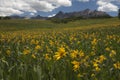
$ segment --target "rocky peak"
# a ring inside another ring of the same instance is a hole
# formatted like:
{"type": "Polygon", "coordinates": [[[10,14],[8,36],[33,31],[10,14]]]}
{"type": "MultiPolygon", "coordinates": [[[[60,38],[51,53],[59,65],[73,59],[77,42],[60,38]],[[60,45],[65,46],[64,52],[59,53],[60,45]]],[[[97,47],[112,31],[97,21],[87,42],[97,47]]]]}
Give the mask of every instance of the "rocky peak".
{"type": "Polygon", "coordinates": [[[105,12],[95,10],[85,9],[86,10],[75,12],[65,13],[61,11],[60,11],[53,17],[56,18],[61,18],[59,19],[70,18],[72,15],[72,17],[76,17],[89,18],[93,18],[97,17],[95,18],[100,17],[110,17],[110,15],[109,15],[105,12]]]}
{"type": "Polygon", "coordinates": [[[58,18],[63,18],[64,17],[64,13],[61,11],[60,11],[53,17],[58,18]]]}

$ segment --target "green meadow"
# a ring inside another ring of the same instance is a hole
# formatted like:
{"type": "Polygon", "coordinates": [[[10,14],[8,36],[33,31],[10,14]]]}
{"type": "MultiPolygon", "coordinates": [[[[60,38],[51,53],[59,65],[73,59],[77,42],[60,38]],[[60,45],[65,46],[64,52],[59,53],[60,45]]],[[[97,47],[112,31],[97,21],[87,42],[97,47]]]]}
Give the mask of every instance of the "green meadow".
{"type": "Polygon", "coordinates": [[[119,80],[120,78],[120,20],[117,18],[110,18],[108,19],[87,19],[74,21],[66,23],[53,23],[49,20],[22,20],[18,19],[14,20],[0,20],[0,80],[119,80]]]}
{"type": "Polygon", "coordinates": [[[68,28],[68,29],[72,28],[76,29],[74,28],[83,28],[81,29],[88,28],[92,28],[94,26],[95,28],[100,27],[109,26],[107,27],[114,25],[112,26],[117,25],[115,26],[119,25],[119,19],[115,18],[112,18],[108,19],[91,19],[79,20],[67,23],[66,24],[62,23],[53,23],[49,20],[18,20],[20,19],[12,20],[0,20],[0,31],[14,31],[27,30],[31,30],[35,29],[33,30],[41,29],[39,30],[44,29],[53,29],[51,30],[56,29],[61,29],[68,28]]]}

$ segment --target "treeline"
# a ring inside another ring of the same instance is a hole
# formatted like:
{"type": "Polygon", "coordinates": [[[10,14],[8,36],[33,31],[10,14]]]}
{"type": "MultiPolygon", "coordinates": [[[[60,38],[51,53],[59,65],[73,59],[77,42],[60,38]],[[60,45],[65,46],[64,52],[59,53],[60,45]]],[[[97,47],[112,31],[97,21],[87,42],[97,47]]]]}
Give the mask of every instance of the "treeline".
{"type": "Polygon", "coordinates": [[[120,20],[120,8],[118,11],[118,17],[120,20]]]}
{"type": "Polygon", "coordinates": [[[11,17],[7,16],[4,17],[0,16],[0,20],[6,20],[11,19],[11,17]]]}
{"type": "Polygon", "coordinates": [[[71,21],[79,20],[83,18],[81,17],[72,17],[68,18],[63,18],[65,19],[57,18],[52,18],[48,19],[52,21],[50,22],[57,23],[67,23],[71,21]]]}
{"type": "Polygon", "coordinates": [[[110,17],[106,16],[102,17],[103,16],[97,17],[89,17],[91,18],[87,17],[81,17],[83,16],[78,17],[75,17],[73,16],[69,18],[62,18],[64,19],[56,18],[52,18],[48,19],[52,21],[50,22],[57,23],[65,23],[72,22],[78,20],[91,19],[99,19],[108,18],[112,18],[109,16],[110,17]]]}

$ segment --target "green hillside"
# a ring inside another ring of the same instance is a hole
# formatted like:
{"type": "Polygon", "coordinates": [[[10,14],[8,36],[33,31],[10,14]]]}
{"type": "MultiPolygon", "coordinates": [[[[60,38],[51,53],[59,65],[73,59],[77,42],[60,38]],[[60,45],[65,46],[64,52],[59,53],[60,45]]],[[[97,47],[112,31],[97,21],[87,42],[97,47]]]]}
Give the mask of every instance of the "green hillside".
{"type": "Polygon", "coordinates": [[[111,26],[114,25],[112,26],[116,26],[120,24],[119,22],[120,22],[117,18],[111,18],[109,19],[94,19],[82,20],[78,20],[73,22],[65,23],[67,24],[62,23],[58,24],[52,23],[51,21],[47,20],[0,20],[0,31],[16,31],[25,30],[29,30],[38,29],[36,30],[41,29],[58,29],[71,28],[75,28],[73,29],[78,28],[87,28],[85,27],[89,28],[96,27],[111,26]]]}

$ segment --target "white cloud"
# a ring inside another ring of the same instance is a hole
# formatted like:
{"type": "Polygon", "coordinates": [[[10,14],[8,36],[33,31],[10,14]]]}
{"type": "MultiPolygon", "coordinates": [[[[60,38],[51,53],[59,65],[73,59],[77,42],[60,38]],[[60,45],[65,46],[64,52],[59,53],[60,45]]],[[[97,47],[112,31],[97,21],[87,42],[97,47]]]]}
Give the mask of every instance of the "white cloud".
{"type": "Polygon", "coordinates": [[[89,2],[91,0],[79,0],[77,1],[84,2],[89,2]]]}
{"type": "Polygon", "coordinates": [[[70,0],[0,0],[0,16],[7,16],[15,14],[22,14],[26,12],[35,13],[37,13],[37,11],[41,11],[48,12],[54,10],[54,9],[59,7],[62,6],[66,6],[64,7],[71,6],[72,5],[72,1],[70,0]]]}
{"type": "Polygon", "coordinates": [[[57,14],[51,14],[53,15],[49,15],[48,17],[53,17],[57,14]]]}
{"type": "Polygon", "coordinates": [[[118,7],[117,4],[120,4],[120,0],[0,0],[0,16],[3,16],[16,15],[24,14],[25,12],[29,12],[31,16],[32,13],[32,15],[38,12],[39,11],[48,12],[53,10],[61,6],[63,6],[68,7],[72,5],[72,1],[87,2],[92,1],[96,1],[96,3],[98,6],[98,10],[101,11],[109,12],[114,11],[118,11],[118,7]]]}
{"type": "Polygon", "coordinates": [[[35,14],[34,13],[30,13],[30,16],[34,16],[35,14]]]}
{"type": "Polygon", "coordinates": [[[118,10],[118,6],[113,3],[114,2],[120,2],[119,0],[98,0],[97,3],[98,7],[99,5],[98,9],[99,11],[112,12],[117,12],[118,10]]]}
{"type": "MultiPolygon", "coordinates": [[[[98,9],[100,11],[110,12],[114,12],[118,11],[118,7],[119,8],[115,3],[120,4],[120,0],[76,0],[82,2],[96,1],[96,3],[98,6],[97,10],[98,9]]],[[[92,5],[91,4],[91,6],[92,6],[92,5]]]]}

